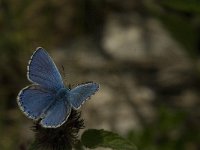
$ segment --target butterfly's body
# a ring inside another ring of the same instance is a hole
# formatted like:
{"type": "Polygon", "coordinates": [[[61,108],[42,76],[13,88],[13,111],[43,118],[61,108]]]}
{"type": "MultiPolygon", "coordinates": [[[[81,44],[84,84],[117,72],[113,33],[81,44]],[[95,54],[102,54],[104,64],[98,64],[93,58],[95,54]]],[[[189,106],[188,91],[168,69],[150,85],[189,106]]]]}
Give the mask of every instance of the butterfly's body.
{"type": "Polygon", "coordinates": [[[67,88],[62,88],[57,91],[55,99],[56,101],[59,100],[69,101],[69,96],[70,98],[69,94],[70,96],[70,90],[67,88]]]}
{"type": "Polygon", "coordinates": [[[72,108],[77,109],[93,94],[99,89],[99,85],[95,83],[89,83],[81,84],[76,87],[72,89],[65,87],[61,76],[56,66],[51,58],[45,50],[39,47],[33,54],[29,62],[27,76],[28,78],[33,84],[21,90],[17,97],[17,101],[20,108],[25,114],[29,118],[36,120],[41,119],[40,124],[44,127],[51,128],[55,128],[60,126],[67,121],[70,114],[72,108]]]}

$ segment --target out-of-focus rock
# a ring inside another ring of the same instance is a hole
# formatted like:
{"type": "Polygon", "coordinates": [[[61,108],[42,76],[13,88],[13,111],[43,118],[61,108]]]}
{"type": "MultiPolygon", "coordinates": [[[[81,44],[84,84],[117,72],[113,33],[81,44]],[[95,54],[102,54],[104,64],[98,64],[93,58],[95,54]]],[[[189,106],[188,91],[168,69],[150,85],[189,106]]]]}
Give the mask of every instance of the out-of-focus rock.
{"type": "Polygon", "coordinates": [[[135,14],[127,16],[126,14],[119,15],[117,14],[113,14],[108,16],[105,28],[103,39],[103,46],[106,51],[117,59],[136,61],[140,62],[144,61],[148,61],[150,60],[154,62],[158,60],[164,63],[171,61],[173,61],[173,56],[176,60],[184,58],[184,54],[182,51],[182,47],[176,42],[172,38],[169,33],[165,30],[161,23],[155,19],[151,18],[142,18],[142,16],[135,14]]]}

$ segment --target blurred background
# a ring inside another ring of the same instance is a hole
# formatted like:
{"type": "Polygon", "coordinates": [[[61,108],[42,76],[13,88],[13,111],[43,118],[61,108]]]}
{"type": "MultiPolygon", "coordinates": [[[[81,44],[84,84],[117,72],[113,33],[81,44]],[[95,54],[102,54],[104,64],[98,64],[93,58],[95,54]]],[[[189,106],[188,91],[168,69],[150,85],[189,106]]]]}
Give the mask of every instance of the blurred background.
{"type": "Polygon", "coordinates": [[[137,145],[140,150],[200,150],[200,103],[199,99],[200,91],[200,1],[194,0],[80,0],[48,0],[44,1],[20,0],[0,0],[0,7],[0,150],[26,149],[34,137],[33,133],[30,129],[32,125],[32,120],[26,118],[19,109],[16,102],[16,97],[19,91],[29,83],[26,77],[26,67],[29,59],[35,49],[40,46],[46,49],[53,58],[65,80],[66,85],[75,85],[88,81],[93,81],[100,84],[100,89],[81,109],[86,128],[94,128],[110,130],[118,133],[137,145]],[[62,65],[65,68],[63,72],[62,65]]]}

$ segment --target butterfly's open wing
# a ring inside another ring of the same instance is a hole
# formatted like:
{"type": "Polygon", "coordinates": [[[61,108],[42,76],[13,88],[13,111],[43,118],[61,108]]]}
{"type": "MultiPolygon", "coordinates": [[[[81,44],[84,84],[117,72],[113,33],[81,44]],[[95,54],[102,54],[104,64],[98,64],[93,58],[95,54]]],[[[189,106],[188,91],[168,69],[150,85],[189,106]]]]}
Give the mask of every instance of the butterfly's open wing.
{"type": "Polygon", "coordinates": [[[27,76],[29,80],[33,83],[35,83],[41,85],[43,88],[48,89],[55,91],[63,87],[65,87],[64,86],[61,75],[60,74],[56,66],[51,58],[48,54],[42,47],[38,48],[37,49],[33,54],[29,62],[27,76]]]}
{"type": "Polygon", "coordinates": [[[52,105],[51,106],[47,111],[44,118],[42,119],[40,123],[43,127],[50,128],[55,128],[59,127],[66,122],[70,114],[71,110],[71,106],[69,102],[64,100],[65,99],[59,99],[61,100],[56,100],[54,104],[52,105]]]}
{"type": "Polygon", "coordinates": [[[18,95],[17,100],[18,104],[20,108],[25,114],[27,117],[32,119],[37,120],[42,116],[45,111],[50,105],[54,100],[55,97],[51,92],[43,90],[39,85],[30,85],[21,90],[18,95]]]}
{"type": "Polygon", "coordinates": [[[70,93],[69,99],[74,109],[79,109],[82,104],[92,95],[99,89],[99,85],[95,83],[84,83],[86,84],[81,84],[71,90],[70,93]]]}

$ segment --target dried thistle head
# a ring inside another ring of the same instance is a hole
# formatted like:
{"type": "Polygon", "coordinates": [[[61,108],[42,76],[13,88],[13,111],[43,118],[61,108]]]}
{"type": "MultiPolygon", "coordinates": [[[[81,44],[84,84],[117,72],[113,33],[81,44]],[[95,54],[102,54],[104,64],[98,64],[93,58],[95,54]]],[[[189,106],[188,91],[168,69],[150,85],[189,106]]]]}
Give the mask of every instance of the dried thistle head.
{"type": "Polygon", "coordinates": [[[71,150],[74,145],[78,142],[78,134],[79,130],[84,128],[84,121],[85,120],[81,119],[81,114],[75,110],[72,110],[70,115],[67,121],[61,127],[55,128],[45,128],[41,127],[39,123],[35,123],[32,129],[35,133],[35,140],[31,147],[31,150],[71,150]]]}

